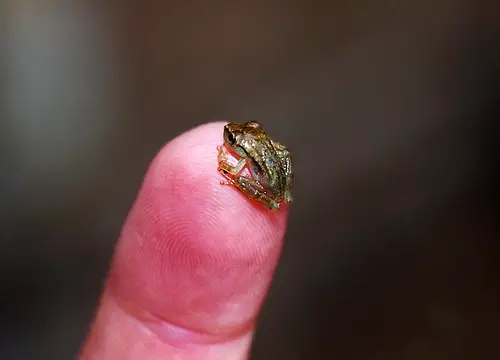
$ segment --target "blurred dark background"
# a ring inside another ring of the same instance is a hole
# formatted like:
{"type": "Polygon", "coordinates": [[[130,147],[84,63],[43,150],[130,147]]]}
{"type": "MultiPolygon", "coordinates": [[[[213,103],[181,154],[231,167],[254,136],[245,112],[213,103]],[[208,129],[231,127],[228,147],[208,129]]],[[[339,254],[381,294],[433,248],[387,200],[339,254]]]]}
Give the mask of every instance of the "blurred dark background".
{"type": "Polygon", "coordinates": [[[258,329],[253,352],[254,359],[499,359],[500,312],[499,214],[500,86],[500,5],[494,1],[451,0],[321,1],[194,1],[184,5],[158,1],[58,1],[8,0],[1,5],[0,85],[0,173],[1,359],[69,359],[75,356],[88,328],[116,239],[149,163],[165,142],[198,124],[220,119],[261,121],[269,132],[293,150],[296,170],[296,196],[282,260],[258,329]]]}

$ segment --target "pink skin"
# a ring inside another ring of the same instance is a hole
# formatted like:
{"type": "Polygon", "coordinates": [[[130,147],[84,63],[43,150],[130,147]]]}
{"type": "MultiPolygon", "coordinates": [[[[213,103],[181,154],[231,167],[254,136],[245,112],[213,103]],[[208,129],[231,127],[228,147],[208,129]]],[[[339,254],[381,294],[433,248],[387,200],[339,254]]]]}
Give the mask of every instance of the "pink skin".
{"type": "Polygon", "coordinates": [[[80,355],[80,359],[204,359],[247,359],[256,318],[269,287],[281,250],[287,215],[286,207],[274,213],[248,199],[234,187],[221,185],[222,176],[217,172],[217,146],[222,144],[223,122],[200,126],[178,137],[164,147],[154,160],[146,176],[141,190],[124,226],[120,237],[95,321],[80,355]]]}

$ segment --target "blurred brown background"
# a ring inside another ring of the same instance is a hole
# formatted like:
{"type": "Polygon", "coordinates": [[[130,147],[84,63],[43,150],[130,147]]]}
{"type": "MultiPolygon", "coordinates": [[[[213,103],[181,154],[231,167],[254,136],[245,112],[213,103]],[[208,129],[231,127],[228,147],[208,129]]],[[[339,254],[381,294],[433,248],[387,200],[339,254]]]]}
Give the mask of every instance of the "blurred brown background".
{"type": "Polygon", "coordinates": [[[260,120],[271,134],[293,150],[296,170],[296,196],[282,259],[255,338],[253,359],[498,359],[500,333],[499,204],[500,96],[500,7],[495,1],[449,0],[395,1],[192,1],[184,4],[158,1],[64,1],[6,0],[0,12],[1,34],[0,147],[1,332],[0,359],[73,359],[85,335],[120,228],[151,159],[164,143],[195,125],[218,119],[260,120]]]}

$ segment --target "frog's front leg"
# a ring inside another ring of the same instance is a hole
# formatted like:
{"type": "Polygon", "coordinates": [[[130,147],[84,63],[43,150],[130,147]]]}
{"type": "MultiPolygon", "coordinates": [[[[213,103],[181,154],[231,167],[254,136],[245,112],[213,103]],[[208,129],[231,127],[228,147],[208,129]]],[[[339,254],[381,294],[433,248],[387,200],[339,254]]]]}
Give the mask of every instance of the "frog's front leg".
{"type": "MultiPolygon", "coordinates": [[[[234,185],[234,177],[240,174],[246,164],[246,159],[241,157],[236,165],[231,164],[227,161],[227,157],[225,149],[223,146],[218,146],[218,162],[219,166],[218,171],[230,182],[226,185],[234,185]]],[[[224,182],[220,184],[225,184],[224,182]]]]}
{"type": "Polygon", "coordinates": [[[233,179],[233,184],[248,197],[260,203],[270,210],[275,211],[280,208],[280,203],[274,200],[267,195],[265,190],[259,182],[249,177],[245,176],[238,176],[233,179]]]}

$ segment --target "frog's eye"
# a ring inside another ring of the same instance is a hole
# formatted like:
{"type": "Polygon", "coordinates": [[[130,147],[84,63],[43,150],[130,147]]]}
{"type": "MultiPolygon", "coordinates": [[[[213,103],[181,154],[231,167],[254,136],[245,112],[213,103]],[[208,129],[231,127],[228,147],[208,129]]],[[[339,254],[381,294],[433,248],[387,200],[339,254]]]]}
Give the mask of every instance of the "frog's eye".
{"type": "Polygon", "coordinates": [[[225,142],[226,142],[232,145],[235,144],[237,135],[234,134],[234,131],[233,131],[226,126],[224,129],[224,134],[223,134],[225,142]]]}

